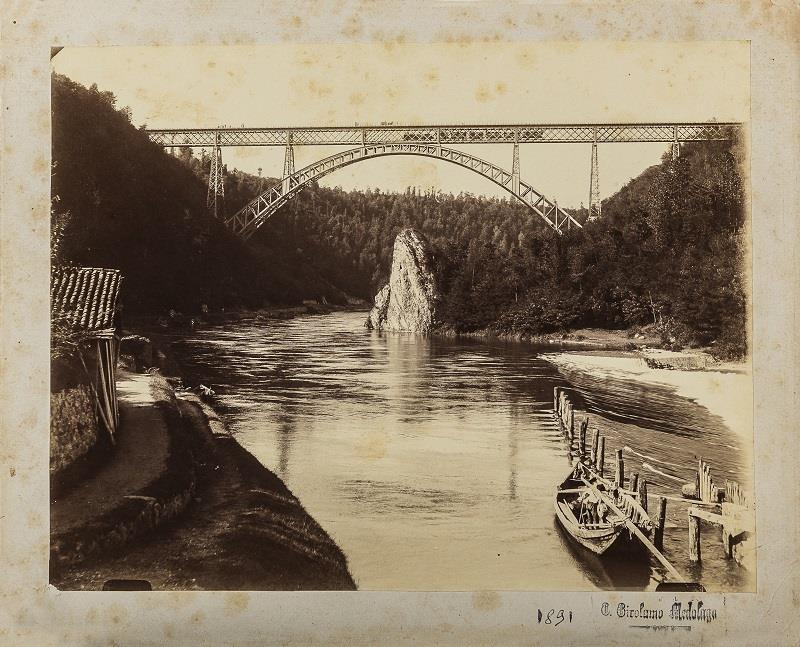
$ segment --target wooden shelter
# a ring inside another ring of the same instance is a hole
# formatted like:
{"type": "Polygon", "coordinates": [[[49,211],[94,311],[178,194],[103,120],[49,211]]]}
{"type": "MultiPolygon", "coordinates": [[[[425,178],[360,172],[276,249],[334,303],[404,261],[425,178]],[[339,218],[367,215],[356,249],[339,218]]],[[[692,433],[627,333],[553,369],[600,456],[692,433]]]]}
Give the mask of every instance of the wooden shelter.
{"type": "Polygon", "coordinates": [[[60,321],[74,331],[80,339],[78,353],[89,383],[95,402],[98,418],[109,435],[110,440],[114,442],[119,420],[116,386],[116,365],[119,348],[119,338],[116,334],[116,317],[118,309],[118,300],[122,277],[119,270],[100,268],[74,267],[53,268],[51,279],[51,317],[53,321],[60,321]]]}

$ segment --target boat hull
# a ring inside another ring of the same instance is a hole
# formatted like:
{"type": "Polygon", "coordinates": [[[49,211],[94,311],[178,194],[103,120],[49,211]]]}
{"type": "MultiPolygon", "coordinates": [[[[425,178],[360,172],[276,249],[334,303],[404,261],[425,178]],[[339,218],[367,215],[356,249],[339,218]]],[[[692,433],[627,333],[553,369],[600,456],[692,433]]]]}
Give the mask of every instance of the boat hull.
{"type": "Polygon", "coordinates": [[[589,530],[585,529],[571,521],[561,508],[556,499],[556,515],[559,522],[571,538],[576,542],[597,555],[602,555],[609,551],[622,536],[624,527],[612,527],[608,529],[594,530],[589,530]]]}
{"type": "Polygon", "coordinates": [[[570,505],[588,488],[580,481],[568,477],[559,487],[554,496],[554,509],[559,523],[573,541],[595,554],[601,556],[613,553],[618,554],[622,552],[641,552],[642,544],[633,537],[623,521],[612,516],[610,522],[592,527],[579,523],[570,505]]]}

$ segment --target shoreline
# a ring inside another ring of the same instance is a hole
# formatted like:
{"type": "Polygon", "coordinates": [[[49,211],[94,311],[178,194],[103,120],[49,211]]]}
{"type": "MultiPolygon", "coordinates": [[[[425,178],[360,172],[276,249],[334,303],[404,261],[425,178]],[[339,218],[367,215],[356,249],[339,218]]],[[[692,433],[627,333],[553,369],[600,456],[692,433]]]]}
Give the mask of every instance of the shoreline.
{"type": "Polygon", "coordinates": [[[521,333],[501,333],[488,329],[466,332],[457,332],[450,329],[442,328],[434,331],[433,335],[454,339],[459,338],[524,343],[539,347],[546,346],[555,350],[616,351],[630,351],[659,343],[649,338],[636,339],[630,338],[618,331],[600,331],[596,329],[580,329],[564,333],[552,333],[537,335],[528,335],[521,333]]]}
{"type": "MultiPolygon", "coordinates": [[[[430,331],[432,336],[522,343],[553,348],[553,352],[568,351],[638,353],[645,358],[650,368],[673,370],[724,370],[741,371],[746,361],[718,361],[709,352],[710,348],[687,348],[673,351],[665,350],[663,341],[650,330],[637,328],[621,329],[582,328],[536,335],[521,333],[504,333],[488,328],[459,333],[451,328],[441,326],[430,331]]],[[[372,310],[369,303],[355,300],[350,304],[306,303],[299,305],[276,305],[253,309],[241,308],[190,317],[178,313],[173,319],[157,315],[132,316],[124,327],[126,334],[142,334],[160,337],[160,347],[165,343],[161,333],[190,331],[207,326],[249,321],[285,321],[300,317],[324,315],[340,312],[361,312],[367,314],[372,310]]]]}
{"type": "MultiPolygon", "coordinates": [[[[51,584],[62,590],[99,590],[105,581],[120,577],[147,580],[157,590],[357,590],[344,553],[282,481],[236,440],[212,406],[190,391],[175,389],[183,380],[181,369],[170,348],[169,332],[128,326],[125,333],[147,336],[151,344],[146,353],[127,357],[141,368],[152,363],[159,370],[149,377],[152,391],[160,391],[155,405],[164,419],[169,442],[179,456],[176,465],[159,478],[166,483],[192,481],[181,512],[161,523],[149,521],[140,529],[125,531],[123,541],[106,542],[110,548],[59,566],[51,573],[51,584]]],[[[106,535],[116,536],[118,525],[139,526],[139,519],[126,520],[127,493],[120,492],[121,509],[110,532],[105,523],[93,522],[77,531],[77,548],[90,542],[102,544],[106,535]]],[[[308,314],[292,307],[290,316],[308,314]]],[[[286,309],[282,309],[281,318],[287,318],[286,309]]]]}
{"type": "Polygon", "coordinates": [[[369,312],[368,304],[355,303],[344,305],[313,302],[297,305],[276,305],[253,309],[239,308],[228,310],[221,310],[205,314],[187,315],[175,312],[175,316],[151,314],[133,315],[126,318],[123,328],[127,334],[144,334],[155,331],[190,331],[204,326],[254,320],[290,320],[298,317],[330,314],[334,312],[369,312]]]}
{"type": "Polygon", "coordinates": [[[670,387],[680,396],[694,401],[722,419],[727,427],[739,438],[752,445],[753,438],[752,415],[753,398],[752,387],[752,374],[749,362],[712,364],[703,368],[653,368],[640,351],[611,353],[583,351],[545,353],[540,356],[558,368],[607,374],[616,377],[622,377],[639,383],[670,387]]]}

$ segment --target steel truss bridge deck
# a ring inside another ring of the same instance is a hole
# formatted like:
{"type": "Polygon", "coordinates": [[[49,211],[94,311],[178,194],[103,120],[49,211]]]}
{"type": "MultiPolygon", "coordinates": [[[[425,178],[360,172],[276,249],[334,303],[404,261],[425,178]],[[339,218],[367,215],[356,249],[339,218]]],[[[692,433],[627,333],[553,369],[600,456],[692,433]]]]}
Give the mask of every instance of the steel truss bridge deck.
{"type": "Polygon", "coordinates": [[[572,124],[461,125],[317,127],[213,128],[147,129],[148,135],[153,142],[165,147],[178,146],[201,147],[226,146],[285,146],[290,142],[294,145],[361,145],[402,144],[406,143],[448,145],[460,144],[547,143],[595,143],[703,141],[726,140],[733,138],[742,127],[741,123],[697,122],[691,123],[572,124]]]}

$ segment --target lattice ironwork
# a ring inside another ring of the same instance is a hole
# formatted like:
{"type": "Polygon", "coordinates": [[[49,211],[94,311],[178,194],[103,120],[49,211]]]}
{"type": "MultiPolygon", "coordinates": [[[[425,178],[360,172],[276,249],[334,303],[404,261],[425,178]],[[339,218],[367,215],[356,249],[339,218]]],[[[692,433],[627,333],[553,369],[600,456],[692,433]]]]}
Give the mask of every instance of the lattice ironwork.
{"type": "Polygon", "coordinates": [[[217,137],[220,146],[286,146],[290,138],[294,145],[346,145],[351,146],[410,143],[446,145],[463,144],[531,143],[656,142],[730,140],[743,126],[738,123],[699,122],[693,123],[585,124],[454,125],[319,127],[273,128],[151,129],[147,131],[152,141],[164,147],[177,146],[204,147],[213,146],[217,137]]]}
{"type": "Polygon", "coordinates": [[[594,220],[600,217],[601,213],[601,203],[599,185],[599,172],[597,142],[592,144],[590,178],[589,213],[589,219],[594,220]]]}
{"type": "Polygon", "coordinates": [[[295,165],[293,145],[293,137],[291,132],[287,136],[287,141],[285,149],[284,165],[283,170],[282,181],[284,184],[284,190],[287,191],[289,187],[289,179],[295,172],[295,165]]]}
{"type": "Polygon", "coordinates": [[[207,201],[207,206],[213,214],[215,218],[219,218],[220,213],[224,213],[224,169],[222,159],[221,148],[215,144],[212,150],[209,178],[207,201]]]}
{"type": "Polygon", "coordinates": [[[247,240],[262,224],[305,186],[340,168],[362,160],[390,155],[417,155],[445,160],[471,170],[491,180],[513,195],[558,233],[572,225],[582,227],[574,218],[527,183],[520,179],[518,192],[513,190],[513,174],[484,160],[460,151],[431,144],[402,143],[398,144],[360,146],[322,159],[296,172],[285,180],[276,184],[260,195],[238,212],[225,220],[228,227],[247,240]]]}
{"type": "Polygon", "coordinates": [[[673,160],[677,160],[680,155],[680,144],[678,131],[679,131],[678,127],[674,127],[674,140],[671,147],[672,157],[673,160]]]}
{"type": "Polygon", "coordinates": [[[520,171],[519,144],[516,137],[513,145],[512,162],[512,186],[511,188],[513,193],[519,193],[520,171]]]}

